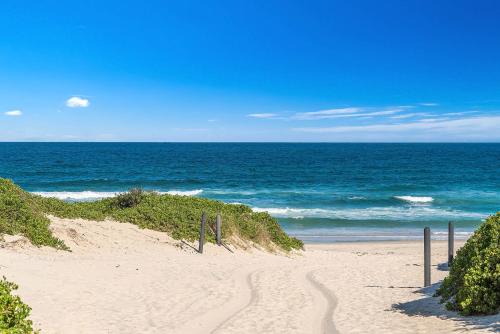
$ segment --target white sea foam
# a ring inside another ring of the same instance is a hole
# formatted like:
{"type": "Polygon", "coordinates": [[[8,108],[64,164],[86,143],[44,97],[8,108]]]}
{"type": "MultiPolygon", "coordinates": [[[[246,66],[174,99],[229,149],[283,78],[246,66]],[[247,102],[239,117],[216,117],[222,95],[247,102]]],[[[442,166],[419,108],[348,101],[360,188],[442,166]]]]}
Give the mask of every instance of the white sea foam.
{"type": "Polygon", "coordinates": [[[395,206],[391,207],[352,208],[335,210],[336,209],[308,208],[266,208],[254,207],[252,211],[261,212],[267,212],[274,217],[285,218],[324,218],[335,219],[358,220],[371,220],[375,219],[386,220],[408,220],[406,221],[433,219],[437,218],[446,219],[461,219],[465,218],[472,219],[482,219],[487,216],[480,213],[459,211],[460,210],[449,210],[424,206],[398,207],[395,206]]]}
{"type": "MultiPolygon", "coordinates": [[[[455,231],[454,233],[455,235],[468,236],[472,234],[474,232],[463,232],[455,231]]],[[[446,231],[439,231],[435,232],[432,232],[433,235],[448,235],[448,232],[446,231]]]]}
{"type": "Polygon", "coordinates": [[[296,219],[307,217],[329,218],[335,211],[323,209],[317,209],[311,208],[313,209],[291,208],[263,208],[255,207],[251,209],[256,212],[267,212],[273,216],[287,218],[298,218],[296,219]]]}
{"type": "Polygon", "coordinates": [[[429,203],[434,201],[434,199],[432,197],[428,196],[420,196],[422,197],[416,196],[394,196],[394,198],[404,201],[412,203],[429,203]]]}
{"type": "Polygon", "coordinates": [[[257,195],[280,194],[297,194],[301,195],[308,194],[326,194],[325,192],[320,190],[300,189],[268,189],[250,190],[228,189],[209,189],[205,191],[210,194],[223,195],[241,195],[248,196],[257,195]]]}
{"type": "MultiPolygon", "coordinates": [[[[442,233],[438,232],[432,232],[431,234],[431,238],[437,240],[447,240],[448,238],[448,233],[446,232],[442,233]]],[[[460,240],[465,240],[469,238],[473,233],[474,232],[455,232],[455,239],[460,240]]]]}
{"type": "MultiPolygon", "coordinates": [[[[183,191],[179,190],[173,190],[165,192],[166,194],[184,196],[195,196],[200,194],[204,191],[200,189],[196,189],[196,190],[183,191]]],[[[162,193],[161,191],[160,193],[162,193]]]]}
{"type": "MultiPolygon", "coordinates": [[[[57,199],[72,201],[86,201],[95,200],[112,197],[122,193],[120,192],[107,192],[85,191],[80,192],[32,192],[35,194],[44,197],[59,198],[57,199]]],[[[165,192],[157,192],[161,194],[166,194],[182,196],[195,196],[201,194],[204,190],[199,189],[195,190],[189,190],[185,191],[177,190],[173,190],[165,192]]]]}
{"type": "Polygon", "coordinates": [[[263,191],[259,192],[255,191],[235,190],[225,190],[217,189],[208,190],[211,194],[222,195],[248,195],[246,196],[255,195],[261,193],[269,193],[269,191],[263,191]]]}
{"type": "MultiPolygon", "coordinates": [[[[364,230],[354,229],[340,229],[318,230],[305,230],[295,233],[291,230],[289,234],[306,242],[321,242],[344,241],[353,241],[396,240],[419,240],[423,239],[422,231],[420,228],[396,229],[391,228],[369,229],[362,229],[364,230]]],[[[447,240],[448,236],[448,232],[433,232],[431,236],[433,240],[447,240]]],[[[455,239],[460,240],[467,240],[474,232],[463,232],[455,232],[455,239]]]]}
{"type": "Polygon", "coordinates": [[[118,192],[104,192],[84,191],[79,192],[34,192],[34,194],[39,195],[43,197],[57,198],[63,200],[81,201],[86,200],[93,200],[111,197],[113,197],[120,193],[118,192]]]}

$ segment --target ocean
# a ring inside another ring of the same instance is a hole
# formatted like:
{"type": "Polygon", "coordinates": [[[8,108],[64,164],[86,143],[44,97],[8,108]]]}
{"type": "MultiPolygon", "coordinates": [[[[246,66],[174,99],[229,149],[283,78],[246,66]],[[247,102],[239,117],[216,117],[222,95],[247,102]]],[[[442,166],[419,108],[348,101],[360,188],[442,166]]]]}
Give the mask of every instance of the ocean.
{"type": "Polygon", "coordinates": [[[11,179],[28,191],[71,201],[91,200],[110,196],[134,187],[189,196],[196,196],[249,205],[256,211],[266,211],[276,218],[287,232],[307,242],[318,242],[420,239],[424,225],[432,228],[434,239],[445,238],[449,220],[455,222],[457,237],[466,237],[488,216],[500,210],[500,144],[366,144],[328,143],[0,143],[0,177],[11,179]]]}

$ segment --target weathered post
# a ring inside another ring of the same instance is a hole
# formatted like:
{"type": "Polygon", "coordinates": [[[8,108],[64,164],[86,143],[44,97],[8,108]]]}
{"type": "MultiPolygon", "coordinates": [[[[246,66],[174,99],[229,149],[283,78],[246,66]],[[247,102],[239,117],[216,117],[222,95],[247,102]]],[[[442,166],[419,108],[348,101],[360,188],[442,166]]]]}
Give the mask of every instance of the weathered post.
{"type": "Polygon", "coordinates": [[[204,211],[202,214],[200,229],[199,246],[199,253],[202,254],[203,252],[203,247],[205,239],[205,231],[206,219],[206,215],[204,211]]]}
{"type": "Polygon", "coordinates": [[[221,223],[222,225],[221,215],[219,214],[217,214],[216,221],[216,241],[218,246],[222,245],[221,244],[221,223]]]}
{"type": "Polygon", "coordinates": [[[454,255],[454,226],[452,222],[449,222],[448,227],[448,266],[450,267],[452,264],[453,259],[454,255]]]}
{"type": "Polygon", "coordinates": [[[427,287],[431,285],[431,247],[430,232],[430,228],[425,226],[424,231],[424,286],[427,287]]]}

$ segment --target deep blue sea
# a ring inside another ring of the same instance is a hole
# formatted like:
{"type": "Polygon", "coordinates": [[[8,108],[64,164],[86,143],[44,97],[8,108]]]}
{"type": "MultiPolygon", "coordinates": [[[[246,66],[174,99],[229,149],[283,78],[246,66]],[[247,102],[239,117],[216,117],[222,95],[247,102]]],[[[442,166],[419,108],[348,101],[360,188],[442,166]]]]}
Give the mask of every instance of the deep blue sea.
{"type": "Polygon", "coordinates": [[[458,236],[466,236],[487,216],[500,210],[500,144],[353,144],[235,143],[0,143],[0,177],[11,179],[28,191],[69,200],[86,200],[109,196],[136,187],[165,192],[216,199],[231,203],[243,203],[259,211],[266,211],[278,219],[286,231],[309,242],[321,241],[409,239],[421,238],[423,226],[430,226],[435,238],[446,237],[447,221],[455,221],[458,236]]]}

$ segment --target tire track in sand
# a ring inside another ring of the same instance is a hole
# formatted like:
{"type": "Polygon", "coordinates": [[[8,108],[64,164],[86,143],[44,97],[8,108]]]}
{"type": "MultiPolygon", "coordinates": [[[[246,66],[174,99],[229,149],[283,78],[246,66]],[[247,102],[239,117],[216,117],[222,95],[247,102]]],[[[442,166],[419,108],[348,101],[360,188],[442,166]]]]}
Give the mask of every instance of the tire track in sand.
{"type": "MultiPolygon", "coordinates": [[[[238,271],[235,275],[235,291],[231,298],[220,307],[215,308],[201,315],[185,326],[179,331],[174,331],[177,333],[184,333],[201,334],[209,333],[214,334],[224,329],[224,327],[233,321],[247,309],[258,302],[259,296],[258,288],[252,282],[255,277],[267,271],[279,270],[275,267],[270,267],[264,268],[258,265],[250,266],[238,271]]],[[[314,274],[315,270],[307,271],[296,271],[290,278],[298,282],[302,282],[301,286],[308,290],[314,301],[313,303],[314,307],[310,312],[310,322],[309,326],[311,333],[331,334],[335,334],[339,333],[333,322],[333,315],[337,302],[335,297],[332,292],[321,283],[314,278],[314,274]]]]}
{"type": "Polygon", "coordinates": [[[259,270],[255,270],[250,272],[246,275],[246,282],[247,290],[245,294],[245,299],[247,300],[246,304],[242,306],[232,313],[225,317],[225,319],[218,323],[219,324],[208,333],[212,334],[216,332],[223,327],[232,320],[240,313],[246,309],[257,300],[258,296],[257,291],[252,283],[252,276],[256,274],[259,270]]]}
{"type": "MultiPolygon", "coordinates": [[[[333,319],[334,310],[337,304],[337,300],[331,290],[314,278],[314,274],[316,270],[293,270],[293,274],[288,277],[300,285],[299,286],[308,291],[313,301],[313,308],[309,311],[310,315],[305,328],[309,328],[306,333],[337,334],[339,333],[334,324],[333,319]]],[[[259,302],[259,288],[255,286],[253,282],[254,278],[266,273],[267,271],[284,270],[291,270],[288,266],[281,268],[273,267],[263,268],[259,268],[253,272],[249,272],[246,278],[247,287],[249,292],[246,296],[247,303],[229,315],[214,328],[209,332],[213,334],[217,333],[243,313],[253,305],[259,302]]],[[[280,284],[287,284],[283,280],[280,284]]]]}
{"type": "Polygon", "coordinates": [[[202,314],[194,319],[184,326],[173,331],[175,333],[183,334],[187,333],[194,334],[199,334],[214,333],[238,314],[249,306],[257,297],[256,292],[252,287],[251,278],[260,268],[254,265],[255,266],[249,266],[237,271],[234,275],[235,286],[233,295],[219,307],[214,308],[202,314]]]}
{"type": "Polygon", "coordinates": [[[306,274],[306,278],[310,285],[320,293],[326,300],[326,310],[323,316],[321,321],[320,332],[322,334],[338,334],[339,332],[336,328],[333,321],[333,316],[334,310],[338,303],[338,302],[332,291],[320,282],[314,278],[314,271],[310,271],[306,274]]]}

